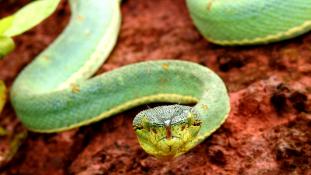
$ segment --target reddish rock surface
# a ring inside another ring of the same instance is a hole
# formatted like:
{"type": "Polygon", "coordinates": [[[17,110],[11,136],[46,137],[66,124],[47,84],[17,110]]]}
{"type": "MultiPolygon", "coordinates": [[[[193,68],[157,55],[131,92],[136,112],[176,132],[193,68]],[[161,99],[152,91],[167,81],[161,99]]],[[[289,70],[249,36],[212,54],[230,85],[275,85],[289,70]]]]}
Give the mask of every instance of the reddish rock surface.
{"type": "MultiPolygon", "coordinates": [[[[311,174],[311,77],[311,33],[302,36],[294,39],[278,43],[260,46],[236,47],[225,47],[214,45],[203,39],[194,27],[189,17],[184,0],[160,0],[156,1],[136,0],[127,0],[122,5],[122,13],[123,19],[121,31],[118,43],[109,59],[98,72],[98,74],[129,64],[146,60],[163,59],[167,58],[192,61],[210,67],[222,77],[229,89],[232,109],[228,119],[223,126],[201,144],[186,154],[172,161],[160,161],[148,155],[140,148],[131,125],[133,117],[141,110],[147,108],[146,104],[94,124],[58,134],[45,134],[29,133],[18,151],[10,161],[1,161],[0,174],[53,174],[57,175],[70,174],[88,175],[93,174],[203,174],[211,175],[220,174],[265,175],[298,174],[307,175],[311,174]]],[[[25,66],[39,53],[51,43],[67,24],[70,15],[67,2],[62,2],[56,13],[34,29],[22,35],[15,38],[17,47],[15,51],[0,61],[0,77],[10,87],[18,73],[25,66]]],[[[0,117],[0,126],[8,130],[9,134],[0,137],[0,159],[9,150],[12,139],[18,133],[24,132],[25,128],[20,124],[9,102],[0,117]]],[[[4,16],[12,12],[27,1],[14,2],[10,5],[6,1],[0,3],[0,16],[4,16]]]]}

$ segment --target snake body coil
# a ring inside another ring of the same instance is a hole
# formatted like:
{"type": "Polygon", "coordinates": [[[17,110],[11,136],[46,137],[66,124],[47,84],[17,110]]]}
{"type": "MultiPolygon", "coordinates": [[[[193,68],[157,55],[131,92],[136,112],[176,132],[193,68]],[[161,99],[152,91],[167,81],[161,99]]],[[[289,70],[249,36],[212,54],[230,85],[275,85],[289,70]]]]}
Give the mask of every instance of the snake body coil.
{"type": "Polygon", "coordinates": [[[208,69],[193,63],[178,61],[153,61],[131,65],[88,79],[97,69],[107,57],[115,44],[120,24],[119,2],[108,0],[71,0],[72,16],[69,25],[59,37],[29,65],[25,68],[15,81],[11,91],[11,99],[17,114],[24,125],[32,131],[41,132],[58,132],[97,121],[141,104],[156,102],[189,103],[200,102],[191,110],[186,109],[186,115],[177,116],[185,108],[180,105],[156,108],[153,117],[160,113],[168,115],[164,116],[157,116],[163,118],[163,123],[148,118],[144,115],[134,120],[134,125],[143,147],[148,152],[158,157],[172,157],[182,154],[197,144],[213,131],[218,128],[225,119],[229,110],[229,99],[224,84],[218,76],[208,69]],[[149,136],[150,142],[144,137],[147,128],[158,133],[149,136]],[[176,132],[176,128],[181,128],[183,125],[184,129],[176,132]],[[187,133],[187,137],[177,137],[177,135],[183,135],[187,133]],[[104,17],[98,21],[98,16],[104,17]],[[171,122],[165,122],[171,118],[171,122]],[[164,127],[166,132],[162,133],[164,127]],[[156,146],[149,146],[156,143],[156,146]]]}
{"type": "Polygon", "coordinates": [[[190,14],[197,28],[206,39],[212,42],[223,45],[234,45],[257,44],[273,42],[295,37],[308,31],[311,29],[311,0],[187,0],[187,4],[189,9],[190,14]]]}
{"type": "MultiPolygon", "coordinates": [[[[25,126],[35,132],[58,132],[88,124],[113,115],[142,104],[156,102],[167,102],[187,104],[196,103],[193,107],[178,105],[162,106],[140,112],[134,119],[133,125],[141,145],[147,152],[158,157],[175,157],[191,149],[220,127],[228,115],[230,107],[228,94],[224,84],[220,78],[209,69],[194,63],[182,61],[152,61],[134,64],[94,77],[90,78],[108,56],[116,42],[120,24],[120,2],[116,0],[70,0],[72,15],[70,23],[62,34],[30,64],[23,70],[16,80],[11,90],[11,100],[18,116],[25,126]]],[[[248,0],[238,1],[236,7],[233,2],[217,1],[187,0],[193,18],[200,31],[208,38],[217,43],[224,44],[248,44],[275,41],[275,37],[264,39],[271,34],[258,28],[259,24],[254,23],[256,31],[248,31],[246,24],[233,24],[241,18],[241,22],[248,22],[241,13],[248,13],[248,17],[263,20],[268,17],[259,17],[259,11],[269,9],[269,1],[256,1],[258,9],[249,5],[253,5],[248,0]],[[236,29],[240,29],[246,35],[238,34],[236,29]],[[224,15],[219,12],[218,8],[224,10],[224,15]],[[203,8],[212,9],[210,13],[203,8]],[[247,10],[254,11],[253,15],[247,10]],[[261,34],[255,37],[255,33],[261,34]],[[211,18],[204,17],[210,15],[211,18]],[[233,27],[232,31],[228,27],[233,27]],[[244,5],[244,9],[240,9],[244,5]]],[[[284,31],[286,27],[304,26],[304,30],[299,30],[289,35],[280,35],[279,39],[284,39],[298,34],[310,28],[308,18],[300,18],[296,21],[285,18],[291,23],[281,25],[279,32],[284,31]]],[[[301,4],[306,6],[306,14],[310,16],[310,3],[300,0],[301,4]]],[[[277,28],[271,27],[272,33],[278,33],[277,28]]],[[[303,14],[295,13],[295,17],[303,17],[303,14]]],[[[267,11],[272,15],[273,8],[267,11]]],[[[280,3],[282,8],[285,3],[280,3]]],[[[296,12],[293,8],[291,11],[296,12]]]]}

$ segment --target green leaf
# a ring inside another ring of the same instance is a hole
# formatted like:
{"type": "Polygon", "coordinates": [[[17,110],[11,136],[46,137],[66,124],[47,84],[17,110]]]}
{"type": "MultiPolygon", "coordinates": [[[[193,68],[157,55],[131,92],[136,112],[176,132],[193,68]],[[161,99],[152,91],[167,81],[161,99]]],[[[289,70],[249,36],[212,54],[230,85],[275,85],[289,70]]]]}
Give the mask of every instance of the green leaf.
{"type": "Polygon", "coordinates": [[[10,16],[6,17],[0,20],[0,36],[4,34],[5,31],[9,29],[12,24],[14,17],[15,16],[10,16]]]}
{"type": "Polygon", "coordinates": [[[13,50],[15,47],[14,41],[11,39],[13,38],[0,36],[0,59],[2,58],[13,50]]]}
{"type": "Polygon", "coordinates": [[[6,88],[4,83],[1,79],[0,82],[0,114],[2,110],[6,100],[6,88]]]}
{"type": "Polygon", "coordinates": [[[0,21],[0,36],[2,32],[2,35],[9,37],[12,37],[20,34],[26,31],[35,26],[53,13],[56,9],[58,4],[59,4],[60,0],[38,0],[28,4],[22,8],[13,15],[5,18],[0,21]]]}

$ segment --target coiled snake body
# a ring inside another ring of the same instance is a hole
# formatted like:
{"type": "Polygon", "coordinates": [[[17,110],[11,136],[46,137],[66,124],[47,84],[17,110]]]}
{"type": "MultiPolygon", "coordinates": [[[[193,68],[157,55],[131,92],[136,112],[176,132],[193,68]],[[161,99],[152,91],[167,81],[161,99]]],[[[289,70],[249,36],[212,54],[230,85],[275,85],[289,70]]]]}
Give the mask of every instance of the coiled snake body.
{"type": "Polygon", "coordinates": [[[311,1],[305,0],[233,0],[187,0],[189,11],[195,24],[203,36],[208,40],[215,43],[223,45],[234,45],[257,44],[274,42],[295,37],[308,31],[311,29],[311,1]]]}
{"type": "MultiPolygon", "coordinates": [[[[135,118],[133,124],[141,145],[147,152],[157,157],[175,157],[186,152],[198,144],[218,128],[225,120],[228,115],[230,107],[228,94],[224,84],[218,76],[207,68],[190,62],[169,60],[163,61],[151,61],[129,65],[96,77],[90,78],[106,59],[114,46],[116,42],[120,24],[120,12],[119,8],[120,2],[116,0],[70,0],[72,12],[70,23],[62,34],[30,64],[23,70],[16,80],[11,90],[11,100],[18,116],[26,127],[33,131],[40,132],[58,132],[88,124],[113,115],[138,105],[155,102],[188,103],[197,103],[192,107],[180,105],[161,106],[141,112],[135,118]]],[[[246,30],[243,20],[239,20],[242,27],[229,30],[230,26],[239,17],[232,14],[241,7],[234,6],[235,2],[227,0],[210,1],[196,0],[187,0],[191,15],[199,29],[206,37],[219,44],[234,44],[257,43],[275,41],[275,37],[264,40],[266,32],[255,38],[257,31],[249,32],[250,36],[239,34],[237,29],[246,30]],[[224,15],[220,11],[213,12],[213,8],[223,7],[225,11],[224,15]],[[209,19],[214,27],[204,30],[203,27],[209,27],[209,19]],[[216,18],[227,23],[215,22],[216,18]],[[225,28],[218,32],[216,27],[225,28]],[[215,15],[205,19],[206,15],[215,15]],[[226,7],[225,3],[232,4],[226,7]]],[[[306,30],[310,28],[311,3],[303,0],[298,0],[304,8],[299,11],[308,15],[306,18],[289,20],[298,22],[289,26],[298,27],[300,23],[306,30]]],[[[244,13],[248,10],[254,11],[258,17],[258,8],[247,6],[250,0],[240,0],[238,4],[245,8],[238,13],[244,13]]],[[[263,2],[269,5],[268,0],[264,1],[254,1],[251,5],[257,3],[260,8],[263,2]]],[[[287,39],[289,35],[283,35],[279,39],[287,39]]],[[[293,36],[303,31],[298,31],[290,35],[293,36]]],[[[276,0],[271,2],[280,2],[276,0]]],[[[288,9],[294,12],[294,9],[288,9]]]]}

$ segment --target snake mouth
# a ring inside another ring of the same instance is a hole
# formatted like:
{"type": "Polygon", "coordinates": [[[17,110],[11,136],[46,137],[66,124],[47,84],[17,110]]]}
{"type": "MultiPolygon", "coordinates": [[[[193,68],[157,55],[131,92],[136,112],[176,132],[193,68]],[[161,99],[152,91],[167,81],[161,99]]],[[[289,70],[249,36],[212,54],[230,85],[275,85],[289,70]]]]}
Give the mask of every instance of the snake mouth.
{"type": "Polygon", "coordinates": [[[158,142],[165,141],[173,139],[177,139],[182,140],[182,138],[177,136],[172,136],[169,138],[167,138],[166,136],[161,138],[156,142],[160,143],[158,142]]]}

